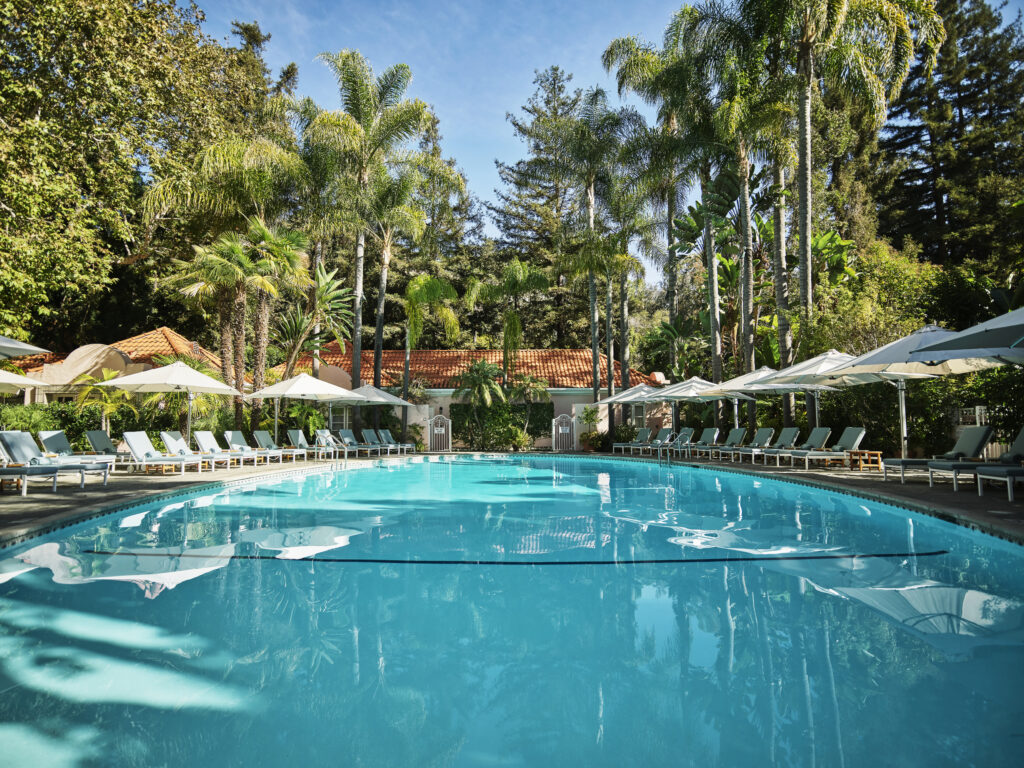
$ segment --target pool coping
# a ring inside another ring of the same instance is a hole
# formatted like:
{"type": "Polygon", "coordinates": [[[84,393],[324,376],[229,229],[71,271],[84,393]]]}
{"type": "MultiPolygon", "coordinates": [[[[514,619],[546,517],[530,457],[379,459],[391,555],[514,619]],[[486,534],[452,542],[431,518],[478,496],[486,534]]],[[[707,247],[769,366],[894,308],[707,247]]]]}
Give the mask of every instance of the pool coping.
{"type": "Polygon", "coordinates": [[[205,494],[215,490],[251,485],[285,478],[373,468],[412,462],[440,462],[448,458],[470,457],[482,459],[523,456],[553,458],[569,458],[575,460],[651,464],[668,467],[683,467],[704,471],[723,472],[818,489],[885,504],[897,508],[931,517],[1019,545],[1024,545],[1024,534],[982,521],[967,519],[951,508],[926,504],[894,494],[854,490],[843,485],[818,478],[773,474],[719,464],[714,465],[689,462],[668,462],[652,457],[530,451],[526,452],[465,452],[441,454],[421,454],[373,459],[342,464],[296,467],[271,471],[262,474],[228,480],[215,480],[182,488],[144,493],[130,501],[92,507],[32,526],[15,534],[0,535],[0,550],[7,549],[55,531],[88,521],[165,501],[176,500],[205,494]]]}

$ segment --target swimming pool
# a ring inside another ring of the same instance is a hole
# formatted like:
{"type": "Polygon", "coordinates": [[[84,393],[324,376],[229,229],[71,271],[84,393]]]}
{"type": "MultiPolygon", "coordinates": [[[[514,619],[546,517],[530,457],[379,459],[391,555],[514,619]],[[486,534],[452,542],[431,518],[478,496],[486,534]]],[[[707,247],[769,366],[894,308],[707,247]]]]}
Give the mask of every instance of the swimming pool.
{"type": "Polygon", "coordinates": [[[0,552],[0,759],[4,766],[82,765],[651,766],[1011,766],[1024,754],[1024,556],[1016,545],[853,496],[734,473],[582,458],[500,457],[401,463],[285,478],[165,500],[82,523],[0,552]]]}

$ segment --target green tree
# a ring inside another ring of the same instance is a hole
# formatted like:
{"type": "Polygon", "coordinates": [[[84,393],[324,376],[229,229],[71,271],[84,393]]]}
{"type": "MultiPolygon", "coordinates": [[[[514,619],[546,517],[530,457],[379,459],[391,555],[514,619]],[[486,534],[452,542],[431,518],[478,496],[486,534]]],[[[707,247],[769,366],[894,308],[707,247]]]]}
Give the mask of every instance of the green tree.
{"type": "Polygon", "coordinates": [[[106,382],[118,377],[121,372],[104,368],[98,377],[83,373],[74,383],[82,387],[76,397],[77,404],[82,407],[93,406],[99,409],[101,416],[101,423],[100,428],[105,431],[109,429],[110,417],[123,409],[137,416],[138,411],[134,404],[132,393],[111,387],[96,385],[102,382],[106,382]]]}
{"type": "Polygon", "coordinates": [[[529,374],[520,374],[513,377],[509,385],[507,398],[509,403],[520,402],[524,404],[524,416],[523,431],[529,433],[529,421],[531,410],[530,406],[534,403],[550,401],[550,395],[548,391],[548,381],[543,378],[533,376],[529,374]]]}
{"type": "MultiPolygon", "coordinates": [[[[483,412],[495,402],[506,402],[505,391],[497,380],[502,371],[495,365],[481,359],[471,364],[455,378],[455,388],[452,396],[454,400],[466,403],[470,406],[476,428],[475,436],[477,441],[482,441],[484,434],[483,412]]],[[[475,447],[479,449],[483,444],[478,442],[475,447]]]]}
{"type": "Polygon", "coordinates": [[[286,355],[284,378],[291,378],[294,374],[297,363],[303,353],[319,350],[324,332],[329,333],[344,349],[344,342],[350,333],[352,317],[352,293],[338,277],[338,269],[328,271],[322,264],[317,266],[312,276],[313,284],[305,305],[295,304],[280,315],[271,337],[274,345],[286,355]]]}

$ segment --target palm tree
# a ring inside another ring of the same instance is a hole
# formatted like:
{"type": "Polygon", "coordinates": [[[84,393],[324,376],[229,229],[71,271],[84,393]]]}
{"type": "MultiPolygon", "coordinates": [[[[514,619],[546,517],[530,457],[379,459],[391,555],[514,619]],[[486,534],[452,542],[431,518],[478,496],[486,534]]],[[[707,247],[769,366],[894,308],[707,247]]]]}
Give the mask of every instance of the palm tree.
{"type": "Polygon", "coordinates": [[[73,383],[83,386],[75,399],[79,406],[94,406],[99,408],[101,416],[101,430],[108,431],[110,423],[110,418],[122,409],[127,410],[134,414],[139,413],[132,400],[132,393],[118,389],[114,387],[95,386],[100,383],[109,381],[119,376],[120,372],[111,369],[103,368],[98,378],[86,373],[79,377],[73,383]]]}
{"type": "MultiPolygon", "coordinates": [[[[864,108],[875,129],[884,122],[888,103],[897,96],[913,62],[916,48],[924,50],[926,67],[931,67],[945,36],[941,18],[936,11],[934,0],[891,0],[882,4],[866,0],[791,0],[774,9],[784,23],[783,46],[795,54],[798,80],[798,257],[800,276],[801,309],[805,318],[812,312],[812,227],[811,108],[814,85],[820,83],[852,97],[864,108]]],[[[762,0],[742,0],[739,13],[753,12],[762,0]]]]}
{"type": "Polygon", "coordinates": [[[323,339],[323,330],[329,332],[342,347],[351,327],[352,312],[350,308],[352,301],[351,292],[337,276],[338,270],[327,271],[321,263],[315,269],[311,293],[304,308],[296,305],[282,313],[272,333],[274,344],[286,354],[285,379],[292,377],[298,361],[304,352],[318,350],[323,339]]]}
{"type": "Polygon", "coordinates": [[[527,374],[522,374],[514,377],[508,390],[508,402],[520,402],[524,404],[524,418],[523,431],[528,434],[528,429],[531,407],[533,403],[550,401],[550,394],[548,390],[548,380],[527,374]]]}
{"type": "MultiPolygon", "coordinates": [[[[344,155],[351,173],[357,197],[368,194],[375,169],[397,149],[424,130],[429,113],[426,103],[403,98],[412,78],[411,69],[405,64],[394,65],[376,76],[368,61],[357,51],[345,49],[335,53],[322,53],[319,57],[333,72],[337,80],[343,111],[331,113],[319,122],[318,130],[326,142],[333,143],[344,155]]],[[[352,338],[352,380],[357,386],[361,379],[362,323],[364,257],[368,225],[364,222],[357,222],[354,273],[354,324],[352,338]]]]}
{"type": "MultiPolygon", "coordinates": [[[[306,266],[308,241],[304,234],[296,231],[268,226],[262,219],[253,218],[248,221],[246,245],[254,269],[263,279],[263,283],[255,286],[257,311],[254,327],[254,363],[253,386],[255,392],[265,386],[267,352],[269,344],[269,329],[272,298],[278,295],[282,287],[288,286],[303,289],[310,284],[306,266]]],[[[255,408],[253,414],[254,423],[259,423],[259,409],[255,408]]]]}
{"type": "Polygon", "coordinates": [[[495,283],[471,283],[465,298],[467,304],[472,307],[478,299],[485,304],[500,303],[505,305],[502,333],[503,355],[503,380],[507,383],[514,373],[523,334],[520,313],[521,304],[531,294],[547,290],[549,283],[543,272],[536,267],[513,257],[504,266],[495,283]]]}
{"type": "MultiPolygon", "coordinates": [[[[410,367],[411,349],[416,346],[422,334],[427,317],[432,314],[439,320],[449,341],[454,342],[458,337],[460,330],[457,316],[448,303],[457,300],[458,296],[453,286],[447,280],[424,274],[413,277],[406,286],[404,302],[406,317],[405,349],[403,379],[403,399],[408,400],[410,384],[410,367]]],[[[403,436],[407,429],[407,409],[403,407],[403,436]]]]}
{"type": "Polygon", "coordinates": [[[634,111],[627,109],[612,110],[608,105],[606,92],[601,87],[592,87],[583,94],[575,115],[567,120],[554,121],[547,127],[555,152],[555,162],[574,177],[581,188],[584,196],[587,235],[582,248],[578,249],[574,266],[586,272],[589,287],[593,398],[595,402],[600,398],[599,324],[596,277],[603,263],[602,251],[595,227],[597,184],[607,176],[620,154],[623,138],[639,125],[640,118],[634,111]]]}
{"type": "Polygon", "coordinates": [[[482,439],[483,433],[482,411],[492,405],[494,401],[505,402],[506,398],[503,388],[497,381],[501,371],[496,365],[481,359],[471,364],[455,378],[455,388],[452,395],[453,399],[470,405],[478,439],[482,439]]]}

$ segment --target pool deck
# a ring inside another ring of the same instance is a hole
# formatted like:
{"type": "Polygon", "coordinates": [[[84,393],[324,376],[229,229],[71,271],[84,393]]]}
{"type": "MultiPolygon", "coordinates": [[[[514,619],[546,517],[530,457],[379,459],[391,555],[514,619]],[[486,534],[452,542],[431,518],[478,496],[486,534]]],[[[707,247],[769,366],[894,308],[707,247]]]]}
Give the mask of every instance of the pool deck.
{"type": "MultiPolygon", "coordinates": [[[[70,477],[59,482],[57,494],[52,493],[44,483],[33,483],[26,498],[9,489],[0,495],[0,546],[15,543],[41,531],[63,526],[101,513],[105,508],[138,503],[151,496],[196,488],[204,484],[240,481],[269,476],[328,469],[333,462],[311,461],[279,465],[225,469],[214,472],[146,475],[119,471],[113,474],[106,489],[93,477],[87,478],[84,490],[70,477]]],[[[990,485],[979,499],[973,482],[962,482],[960,492],[953,493],[951,478],[938,477],[934,488],[929,488],[926,471],[908,472],[905,485],[897,479],[883,483],[880,472],[839,469],[807,470],[725,462],[685,462],[691,465],[767,476],[789,481],[838,489],[876,500],[903,506],[1019,543],[1024,545],[1024,501],[1007,502],[1005,486],[990,485]]],[[[349,459],[350,466],[368,459],[349,459]]],[[[587,454],[594,458],[608,458],[607,455],[587,454]]]]}

